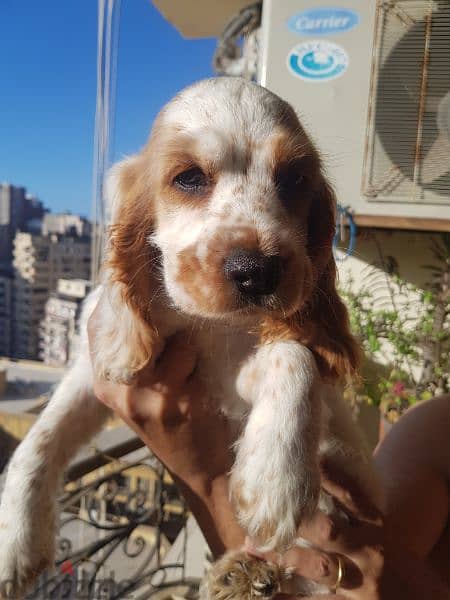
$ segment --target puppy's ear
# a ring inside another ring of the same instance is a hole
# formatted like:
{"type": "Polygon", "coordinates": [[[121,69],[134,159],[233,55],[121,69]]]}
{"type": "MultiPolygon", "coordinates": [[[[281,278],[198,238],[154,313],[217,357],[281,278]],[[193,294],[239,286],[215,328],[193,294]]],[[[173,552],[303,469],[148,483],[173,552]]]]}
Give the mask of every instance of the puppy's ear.
{"type": "Polygon", "coordinates": [[[333,242],[336,224],[336,199],[332,187],[321,174],[319,185],[312,200],[308,218],[308,237],[307,250],[312,262],[314,275],[314,288],[309,306],[303,313],[298,315],[304,341],[315,355],[321,372],[326,378],[335,379],[354,375],[360,363],[360,348],[350,331],[347,309],[338,294],[336,287],[337,271],[333,251],[333,242]]]}
{"type": "Polygon", "coordinates": [[[143,319],[147,319],[152,290],[154,286],[153,277],[156,257],[154,248],[149,242],[149,237],[153,231],[154,209],[150,178],[141,155],[137,155],[115,165],[109,174],[107,187],[112,218],[112,223],[109,230],[109,240],[106,264],[110,279],[122,286],[124,299],[133,309],[137,310],[143,319]]]}
{"type": "Polygon", "coordinates": [[[153,200],[150,191],[151,184],[141,156],[137,155],[114,166],[109,175],[107,186],[108,200],[112,218],[110,229],[105,267],[105,295],[108,306],[105,310],[99,330],[96,357],[94,364],[98,373],[115,380],[129,383],[141,369],[154,359],[161,345],[151,318],[151,302],[154,295],[156,283],[156,262],[158,258],[148,239],[153,230],[153,200]]]}
{"type": "Polygon", "coordinates": [[[318,280],[321,274],[330,261],[334,262],[333,253],[333,239],[335,234],[336,224],[336,200],[334,192],[331,186],[324,177],[320,174],[320,181],[314,192],[309,211],[307,227],[308,234],[307,241],[307,252],[312,262],[315,280],[318,280]]]}

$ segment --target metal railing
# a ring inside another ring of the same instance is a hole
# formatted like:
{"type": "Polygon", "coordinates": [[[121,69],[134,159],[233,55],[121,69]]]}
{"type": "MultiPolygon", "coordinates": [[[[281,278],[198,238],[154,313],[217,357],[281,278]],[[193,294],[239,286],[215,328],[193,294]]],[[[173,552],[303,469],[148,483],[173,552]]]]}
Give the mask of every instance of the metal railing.
{"type": "Polygon", "coordinates": [[[66,475],[64,491],[60,499],[60,523],[55,566],[41,577],[26,599],[109,600],[130,599],[134,600],[171,598],[173,593],[178,598],[197,598],[199,581],[186,577],[187,519],[187,508],[168,473],[153,455],[141,449],[136,458],[136,451],[143,446],[139,439],[131,439],[71,466],[66,475]],[[173,550],[175,540],[177,548],[176,556],[173,550]]]}

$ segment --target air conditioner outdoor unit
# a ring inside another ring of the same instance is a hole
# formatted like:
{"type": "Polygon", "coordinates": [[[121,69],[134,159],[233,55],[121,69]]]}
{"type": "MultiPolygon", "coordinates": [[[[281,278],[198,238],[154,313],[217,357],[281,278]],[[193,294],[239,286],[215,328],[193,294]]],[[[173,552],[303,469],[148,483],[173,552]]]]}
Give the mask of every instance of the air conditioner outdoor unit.
{"type": "Polygon", "coordinates": [[[350,206],[360,224],[427,229],[450,229],[450,1],[423,0],[341,0],[335,4],[310,0],[264,0],[261,41],[260,82],[292,103],[322,150],[341,203],[350,206]]]}

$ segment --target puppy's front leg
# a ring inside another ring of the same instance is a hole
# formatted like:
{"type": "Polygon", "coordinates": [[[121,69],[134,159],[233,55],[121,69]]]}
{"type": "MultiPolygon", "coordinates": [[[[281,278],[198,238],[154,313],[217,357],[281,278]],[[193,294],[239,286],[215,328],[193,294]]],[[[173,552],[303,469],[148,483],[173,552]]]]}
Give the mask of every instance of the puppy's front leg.
{"type": "Polygon", "coordinates": [[[9,584],[13,598],[20,598],[27,587],[43,569],[53,562],[56,527],[57,499],[59,484],[64,469],[77,452],[101,427],[109,412],[95,397],[93,390],[93,368],[99,378],[107,376],[114,380],[124,382],[130,381],[141,368],[145,366],[154,354],[155,345],[150,345],[155,339],[150,330],[121,299],[120,287],[116,285],[105,291],[99,288],[91,294],[87,301],[81,318],[80,329],[82,337],[80,353],[75,363],[66,374],[43,412],[14,454],[9,465],[0,508],[0,586],[9,584]],[[97,303],[97,323],[92,366],[87,337],[87,320],[97,303]]]}
{"type": "Polygon", "coordinates": [[[102,425],[108,413],[107,409],[96,400],[92,388],[92,379],[89,355],[79,357],[62,381],[45,409],[15,452],[9,465],[4,489],[1,499],[0,518],[0,597],[22,598],[25,590],[41,571],[52,564],[54,559],[57,510],[57,495],[63,470],[81,446],[93,436],[102,425]]]}
{"type": "Polygon", "coordinates": [[[261,346],[252,359],[241,370],[238,380],[238,392],[252,407],[244,433],[238,444],[237,455],[231,478],[231,491],[240,521],[250,535],[256,538],[264,549],[283,549],[295,540],[299,522],[313,513],[317,506],[320,487],[320,477],[318,460],[321,420],[320,380],[314,357],[307,348],[294,341],[280,341],[261,346]]]}

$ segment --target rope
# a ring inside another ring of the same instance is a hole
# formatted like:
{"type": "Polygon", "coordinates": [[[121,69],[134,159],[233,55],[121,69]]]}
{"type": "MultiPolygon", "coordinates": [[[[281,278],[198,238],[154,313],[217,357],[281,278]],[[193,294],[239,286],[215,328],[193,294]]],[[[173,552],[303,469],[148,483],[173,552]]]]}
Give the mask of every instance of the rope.
{"type": "Polygon", "coordinates": [[[346,208],[338,204],[337,207],[337,213],[336,230],[333,242],[333,246],[335,254],[335,259],[340,262],[344,261],[353,254],[356,241],[357,228],[351,212],[346,208]],[[338,245],[343,254],[342,256],[337,256],[336,251],[338,245]],[[342,244],[347,241],[348,236],[348,242],[343,250],[342,248],[342,244]]]}
{"type": "Polygon", "coordinates": [[[218,75],[240,76],[252,81],[256,76],[259,46],[258,34],[261,22],[262,1],[259,1],[243,9],[229,21],[222,33],[219,37],[213,59],[213,67],[218,75]]]}
{"type": "Polygon", "coordinates": [[[105,176],[111,163],[112,155],[117,74],[117,62],[120,10],[121,0],[98,0],[97,68],[97,87],[93,161],[92,208],[93,231],[92,236],[91,271],[91,279],[94,285],[98,283],[100,269],[105,243],[105,230],[107,226],[109,217],[105,203],[104,192],[105,176]]]}

